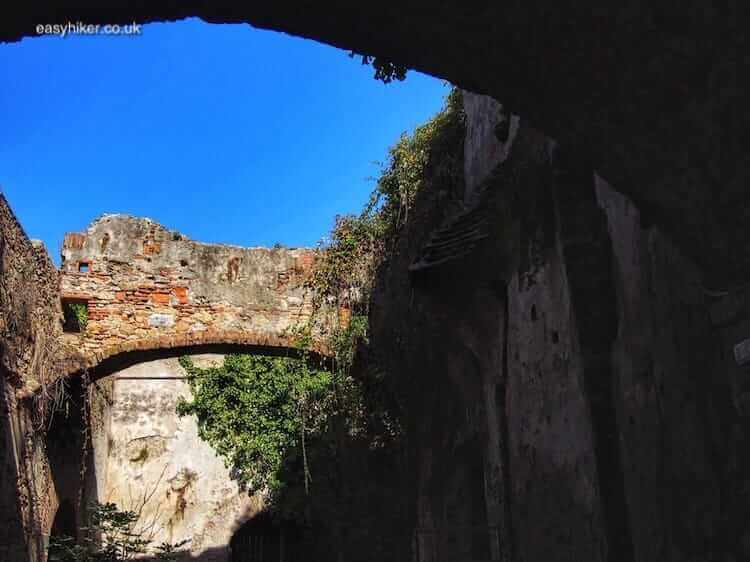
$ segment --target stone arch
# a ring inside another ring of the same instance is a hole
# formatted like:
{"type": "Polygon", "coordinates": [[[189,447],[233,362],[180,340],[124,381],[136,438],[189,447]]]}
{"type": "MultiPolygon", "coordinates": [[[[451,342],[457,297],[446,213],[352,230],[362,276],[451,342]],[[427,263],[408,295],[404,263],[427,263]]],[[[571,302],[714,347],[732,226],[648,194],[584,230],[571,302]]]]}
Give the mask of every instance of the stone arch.
{"type": "MultiPolygon", "coordinates": [[[[189,537],[189,543],[181,547],[196,560],[228,560],[230,540],[235,530],[264,510],[263,495],[249,495],[217,451],[200,436],[197,420],[190,416],[179,416],[175,410],[180,397],[190,393],[184,370],[178,363],[177,356],[191,355],[198,366],[209,365],[230,352],[250,352],[268,355],[291,355],[295,349],[279,346],[263,346],[238,343],[229,339],[204,340],[202,345],[169,348],[157,347],[132,351],[122,351],[93,366],[90,372],[88,431],[90,442],[88,460],[90,479],[97,483],[89,499],[113,503],[122,509],[140,514],[134,530],[149,529],[155,533],[154,545],[163,541],[177,543],[189,537]]],[[[75,454],[81,449],[77,447],[68,454],[75,454]]]]}
{"type": "MultiPolygon", "coordinates": [[[[185,447],[182,445],[181,461],[170,458],[169,442],[175,438],[173,434],[133,435],[122,440],[112,414],[116,415],[118,394],[114,384],[150,384],[137,381],[138,376],[119,376],[147,364],[169,364],[175,366],[178,356],[226,355],[236,353],[299,357],[303,355],[290,337],[234,331],[211,331],[177,336],[145,338],[110,347],[92,355],[69,358],[61,374],[71,379],[68,392],[73,404],[71,415],[58,415],[47,438],[51,477],[62,508],[54,532],[74,536],[79,528],[87,523],[88,507],[93,500],[112,502],[110,478],[116,462],[170,465],[161,484],[146,472],[141,484],[148,488],[148,496],[159,487],[158,495],[166,491],[166,502],[179,510],[187,509],[190,518],[190,503],[206,492],[191,477],[202,478],[204,489],[223,462],[207,443],[200,443],[202,452],[194,454],[202,459],[213,456],[218,459],[209,466],[212,472],[201,474],[201,464],[185,472],[185,447]],[[90,381],[86,432],[82,428],[83,373],[90,381]],[[78,479],[84,464],[86,468],[85,481],[78,479]],[[82,436],[87,438],[84,455],[82,436]],[[132,440],[133,451],[126,450],[132,440]],[[147,449],[147,455],[135,454],[147,449]],[[197,467],[197,474],[189,471],[197,467]]],[[[264,510],[262,497],[246,495],[240,488],[235,496],[227,496],[216,509],[201,516],[204,523],[187,548],[201,560],[206,556],[228,561],[229,544],[234,533],[264,510]]],[[[147,393],[144,400],[129,400],[130,407],[152,413],[144,416],[174,415],[174,403],[165,410],[165,397],[176,398],[176,393],[162,389],[147,393]]],[[[328,366],[328,355],[312,350],[307,357],[318,365],[328,366]]],[[[133,495],[129,489],[120,501],[114,501],[120,509],[139,511],[128,503],[133,495]]],[[[221,482],[220,488],[238,487],[229,471],[221,482]]],[[[178,526],[183,516],[176,511],[161,523],[171,526],[175,515],[178,526]]],[[[187,432],[195,442],[198,435],[191,420],[187,432]]],[[[158,385],[173,382],[178,386],[186,384],[184,380],[153,381],[158,385]]],[[[176,375],[164,379],[181,379],[184,373],[171,373],[176,375]]],[[[176,434],[185,434],[185,427],[176,434]]]]}
{"type": "MultiPolygon", "coordinates": [[[[86,372],[92,372],[95,378],[100,378],[118,369],[152,359],[189,353],[251,353],[267,355],[280,355],[299,356],[301,352],[295,343],[294,337],[283,335],[237,331],[210,330],[210,331],[164,336],[157,336],[125,341],[102,349],[94,353],[70,356],[62,362],[57,372],[62,376],[69,376],[86,372]]],[[[312,360],[324,363],[328,361],[329,351],[320,345],[314,346],[309,352],[312,360]]]]}

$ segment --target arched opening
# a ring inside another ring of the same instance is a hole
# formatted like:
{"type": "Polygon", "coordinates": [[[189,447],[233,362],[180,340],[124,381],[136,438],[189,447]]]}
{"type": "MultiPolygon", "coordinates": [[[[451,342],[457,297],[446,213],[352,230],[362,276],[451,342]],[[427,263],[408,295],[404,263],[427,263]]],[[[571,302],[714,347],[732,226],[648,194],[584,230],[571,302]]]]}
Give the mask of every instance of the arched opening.
{"type": "Polygon", "coordinates": [[[269,513],[261,513],[240,527],[234,534],[230,543],[231,554],[229,562],[293,562],[302,559],[303,551],[303,536],[300,527],[290,522],[275,520],[269,513]]]}
{"type": "Polygon", "coordinates": [[[89,371],[87,415],[89,420],[84,491],[81,501],[84,511],[78,515],[75,505],[80,483],[82,444],[80,386],[69,393],[69,407],[60,411],[48,437],[52,473],[59,496],[66,498],[65,509],[61,508],[53,536],[76,537],[87,523],[85,508],[95,503],[114,503],[119,511],[137,514],[131,532],[149,541],[149,552],[161,543],[180,544],[180,550],[191,551],[195,541],[199,552],[208,549],[223,560],[230,559],[230,548],[244,554],[231,559],[251,561],[298,560],[302,533],[294,524],[280,522],[265,512],[253,517],[251,524],[233,536],[236,523],[266,508],[262,494],[250,493],[221,456],[201,435],[195,415],[179,415],[177,405],[181,398],[189,399],[191,392],[187,374],[180,362],[180,357],[189,356],[194,364],[203,368],[221,365],[227,355],[240,353],[270,356],[295,356],[292,349],[233,344],[216,344],[184,348],[155,349],[117,354],[89,371]]]}
{"type": "Polygon", "coordinates": [[[76,537],[77,532],[76,517],[74,506],[71,499],[64,499],[58,508],[50,531],[50,537],[55,538],[76,537]]]}
{"type": "MultiPolygon", "coordinates": [[[[121,351],[105,357],[98,363],[86,366],[85,370],[93,381],[97,381],[134,366],[153,361],[178,358],[182,356],[203,355],[223,356],[233,354],[242,354],[259,355],[275,357],[289,357],[298,358],[302,356],[300,349],[293,347],[287,342],[277,345],[239,343],[229,340],[222,343],[218,337],[215,342],[191,344],[173,347],[161,347],[159,338],[142,341],[142,347],[131,351],[121,351]]],[[[308,351],[307,356],[312,364],[330,366],[331,358],[318,352],[308,351]]],[[[69,372],[69,376],[76,380],[85,369],[76,369],[69,372]]]]}

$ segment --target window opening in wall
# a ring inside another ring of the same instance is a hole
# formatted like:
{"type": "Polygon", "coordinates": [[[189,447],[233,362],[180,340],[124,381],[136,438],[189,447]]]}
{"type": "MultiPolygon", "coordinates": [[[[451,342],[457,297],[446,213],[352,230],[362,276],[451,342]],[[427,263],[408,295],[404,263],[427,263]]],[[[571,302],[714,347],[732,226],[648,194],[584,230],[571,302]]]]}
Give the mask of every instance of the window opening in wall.
{"type": "Polygon", "coordinates": [[[88,305],[87,301],[78,299],[62,299],[62,305],[64,317],[63,332],[78,333],[85,331],[88,320],[88,305]]]}
{"type": "Polygon", "coordinates": [[[89,272],[90,264],[87,262],[80,262],[78,266],[78,271],[81,273],[87,273],[89,272]]]}

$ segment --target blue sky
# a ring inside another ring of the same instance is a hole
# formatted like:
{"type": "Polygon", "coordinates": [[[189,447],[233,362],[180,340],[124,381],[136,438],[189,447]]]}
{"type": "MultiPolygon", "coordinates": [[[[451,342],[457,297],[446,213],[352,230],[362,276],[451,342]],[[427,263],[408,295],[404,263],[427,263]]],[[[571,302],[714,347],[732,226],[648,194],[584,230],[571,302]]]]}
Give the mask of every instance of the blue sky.
{"type": "Polygon", "coordinates": [[[359,211],[371,190],[378,166],[400,134],[425,121],[439,109],[448,90],[443,81],[410,71],[405,82],[384,85],[372,79],[372,69],[347,56],[347,52],[314,42],[240,25],[208,25],[196,19],[176,23],[146,25],[139,37],[43,37],[0,46],[0,186],[30,237],[42,239],[56,262],[64,232],[83,230],[94,218],[108,211],[148,216],[197,240],[254,246],[281,243],[291,246],[314,245],[331,228],[335,214],[359,211]]]}

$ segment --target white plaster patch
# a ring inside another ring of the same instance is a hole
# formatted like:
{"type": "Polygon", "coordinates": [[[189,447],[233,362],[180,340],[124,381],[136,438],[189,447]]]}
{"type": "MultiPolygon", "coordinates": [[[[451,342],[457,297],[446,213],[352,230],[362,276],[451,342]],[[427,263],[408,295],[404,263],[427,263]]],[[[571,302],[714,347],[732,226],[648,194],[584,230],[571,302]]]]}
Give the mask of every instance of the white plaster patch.
{"type": "Polygon", "coordinates": [[[150,326],[157,327],[170,327],[174,325],[174,315],[168,314],[158,313],[154,313],[149,316],[148,321],[150,326]]]}

